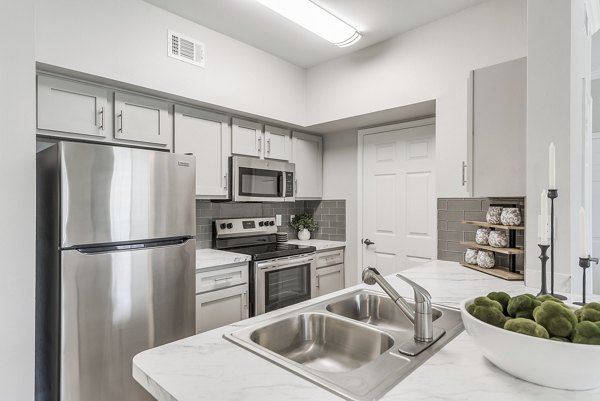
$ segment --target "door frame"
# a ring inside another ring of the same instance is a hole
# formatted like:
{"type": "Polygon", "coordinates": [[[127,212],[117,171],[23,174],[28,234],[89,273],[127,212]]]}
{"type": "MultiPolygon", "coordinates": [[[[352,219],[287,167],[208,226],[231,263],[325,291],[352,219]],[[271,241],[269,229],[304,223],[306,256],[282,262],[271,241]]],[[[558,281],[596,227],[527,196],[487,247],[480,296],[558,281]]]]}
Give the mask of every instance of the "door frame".
{"type": "MultiPolygon", "coordinates": [[[[366,135],[378,134],[387,132],[424,126],[435,125],[436,121],[435,117],[419,119],[394,124],[381,126],[358,130],[357,135],[357,189],[358,193],[357,200],[357,243],[358,245],[357,260],[358,269],[357,274],[357,282],[362,283],[362,274],[363,248],[362,244],[363,232],[363,162],[364,155],[363,150],[364,139],[366,135]]],[[[437,242],[437,229],[435,233],[437,242]]],[[[437,137],[434,133],[434,139],[437,137]]]]}

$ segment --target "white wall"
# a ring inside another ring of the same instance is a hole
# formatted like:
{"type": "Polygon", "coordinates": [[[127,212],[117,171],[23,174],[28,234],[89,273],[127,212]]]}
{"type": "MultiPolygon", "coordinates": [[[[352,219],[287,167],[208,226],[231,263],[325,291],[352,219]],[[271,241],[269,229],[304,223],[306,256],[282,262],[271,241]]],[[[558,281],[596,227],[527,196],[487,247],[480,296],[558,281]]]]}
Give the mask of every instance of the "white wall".
{"type": "Polygon", "coordinates": [[[0,1],[0,46],[3,50],[0,60],[0,90],[5,95],[0,98],[0,119],[2,126],[0,137],[3,145],[0,149],[0,187],[2,191],[0,198],[0,228],[0,274],[0,314],[2,321],[0,332],[0,365],[1,399],[6,400],[32,400],[34,392],[34,324],[35,242],[35,88],[33,0],[21,0],[17,2],[0,1]]]}
{"type": "Polygon", "coordinates": [[[255,48],[170,13],[140,0],[104,0],[100,3],[92,0],[36,0],[36,61],[172,94],[215,105],[305,126],[305,70],[255,48]],[[167,29],[171,29],[204,42],[206,46],[206,68],[202,69],[167,56],[167,29]]]}
{"type": "Polygon", "coordinates": [[[325,135],[324,140],[324,155],[323,195],[324,199],[346,199],[346,236],[345,269],[345,286],[357,284],[359,275],[358,250],[360,245],[357,240],[357,222],[356,218],[357,212],[357,130],[352,130],[325,135]]]}
{"type": "Polygon", "coordinates": [[[568,2],[561,0],[528,0],[528,44],[527,185],[526,225],[531,228],[526,232],[526,243],[529,251],[526,257],[526,284],[535,287],[539,286],[540,276],[537,248],[537,220],[540,212],[539,197],[541,190],[548,187],[548,144],[553,141],[556,146],[558,197],[555,202],[556,226],[555,257],[556,290],[581,292],[580,270],[577,266],[577,252],[579,243],[577,215],[579,207],[584,204],[587,196],[583,170],[583,150],[584,140],[582,120],[583,104],[583,77],[589,82],[591,65],[590,54],[591,45],[583,30],[583,0],[568,2]]]}
{"type": "MultiPolygon", "coordinates": [[[[596,79],[591,82],[591,90],[593,101],[592,126],[592,132],[600,132],[600,79],[596,79]]],[[[599,51],[600,54],[600,48],[599,51]]]]}
{"type": "MultiPolygon", "coordinates": [[[[414,30],[376,46],[310,69],[307,74],[308,122],[312,124],[404,105],[436,98],[437,197],[462,197],[467,195],[461,184],[461,162],[466,159],[467,117],[467,81],[470,70],[520,57],[526,56],[526,4],[524,0],[511,0],[483,4],[414,30]]],[[[357,234],[357,178],[357,129],[324,136],[324,199],[347,199],[347,265],[346,284],[352,284],[358,279],[359,269],[357,234]]]]}
{"type": "Polygon", "coordinates": [[[310,125],[361,114],[398,107],[427,100],[436,99],[438,179],[437,192],[440,197],[458,197],[467,196],[465,188],[461,184],[461,164],[466,158],[467,104],[467,81],[470,70],[525,56],[527,52],[526,0],[504,0],[487,2],[434,22],[374,46],[309,69],[307,73],[307,121],[310,125]]]}

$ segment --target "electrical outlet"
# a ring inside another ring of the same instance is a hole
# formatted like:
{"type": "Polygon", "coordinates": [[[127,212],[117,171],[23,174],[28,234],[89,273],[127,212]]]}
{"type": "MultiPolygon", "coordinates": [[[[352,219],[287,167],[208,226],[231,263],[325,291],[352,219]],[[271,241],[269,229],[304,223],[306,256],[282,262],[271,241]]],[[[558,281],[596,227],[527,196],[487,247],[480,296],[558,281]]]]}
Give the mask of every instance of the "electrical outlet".
{"type": "Polygon", "coordinates": [[[276,226],[281,226],[282,224],[282,216],[279,214],[278,214],[275,216],[276,226]]]}
{"type": "Polygon", "coordinates": [[[292,222],[295,216],[296,215],[290,215],[290,224],[292,222]]]}

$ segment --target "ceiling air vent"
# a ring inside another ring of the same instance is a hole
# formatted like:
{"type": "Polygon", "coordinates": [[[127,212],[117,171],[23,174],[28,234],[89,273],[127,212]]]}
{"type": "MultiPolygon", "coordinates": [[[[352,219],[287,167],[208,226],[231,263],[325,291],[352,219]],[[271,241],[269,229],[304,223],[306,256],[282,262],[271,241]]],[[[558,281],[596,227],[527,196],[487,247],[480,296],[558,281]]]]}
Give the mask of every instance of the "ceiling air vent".
{"type": "Polygon", "coordinates": [[[194,39],[185,36],[170,30],[168,32],[168,56],[175,58],[179,60],[193,64],[201,67],[205,67],[205,48],[204,44],[194,39]]]}

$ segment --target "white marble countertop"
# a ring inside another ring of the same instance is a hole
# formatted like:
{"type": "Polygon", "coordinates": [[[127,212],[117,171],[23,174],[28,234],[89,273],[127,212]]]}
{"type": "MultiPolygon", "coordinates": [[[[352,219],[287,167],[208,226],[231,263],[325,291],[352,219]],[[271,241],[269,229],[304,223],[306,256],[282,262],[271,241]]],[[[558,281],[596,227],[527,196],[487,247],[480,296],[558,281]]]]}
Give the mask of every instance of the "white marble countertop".
{"type": "Polygon", "coordinates": [[[208,268],[219,266],[246,262],[250,261],[251,257],[243,254],[231,252],[212,249],[196,249],[196,271],[208,268]]]}
{"type": "Polygon", "coordinates": [[[316,247],[317,251],[339,248],[346,246],[346,242],[340,241],[332,241],[328,240],[312,239],[304,241],[296,239],[290,240],[287,242],[291,244],[301,245],[312,246],[316,247]]]}
{"type": "MultiPolygon", "coordinates": [[[[191,337],[140,353],[133,360],[133,377],[156,398],[161,401],[238,400],[252,401],[277,400],[339,400],[337,396],[280,367],[233,344],[222,338],[223,334],[258,322],[267,318],[366,286],[362,284],[335,293],[191,337]]],[[[600,389],[585,391],[564,391],[538,386],[510,376],[487,361],[467,334],[463,332],[385,395],[381,400],[436,400],[503,401],[507,400],[582,401],[600,398],[600,389]]],[[[523,287],[523,282],[509,282],[465,268],[454,262],[434,261],[403,272],[407,276],[423,286],[431,293],[433,302],[454,307],[464,298],[484,295],[493,290],[503,290],[513,295],[525,292],[536,293],[537,289],[523,287]]],[[[389,276],[388,280],[403,295],[412,297],[412,289],[394,276],[389,276]]]]}

